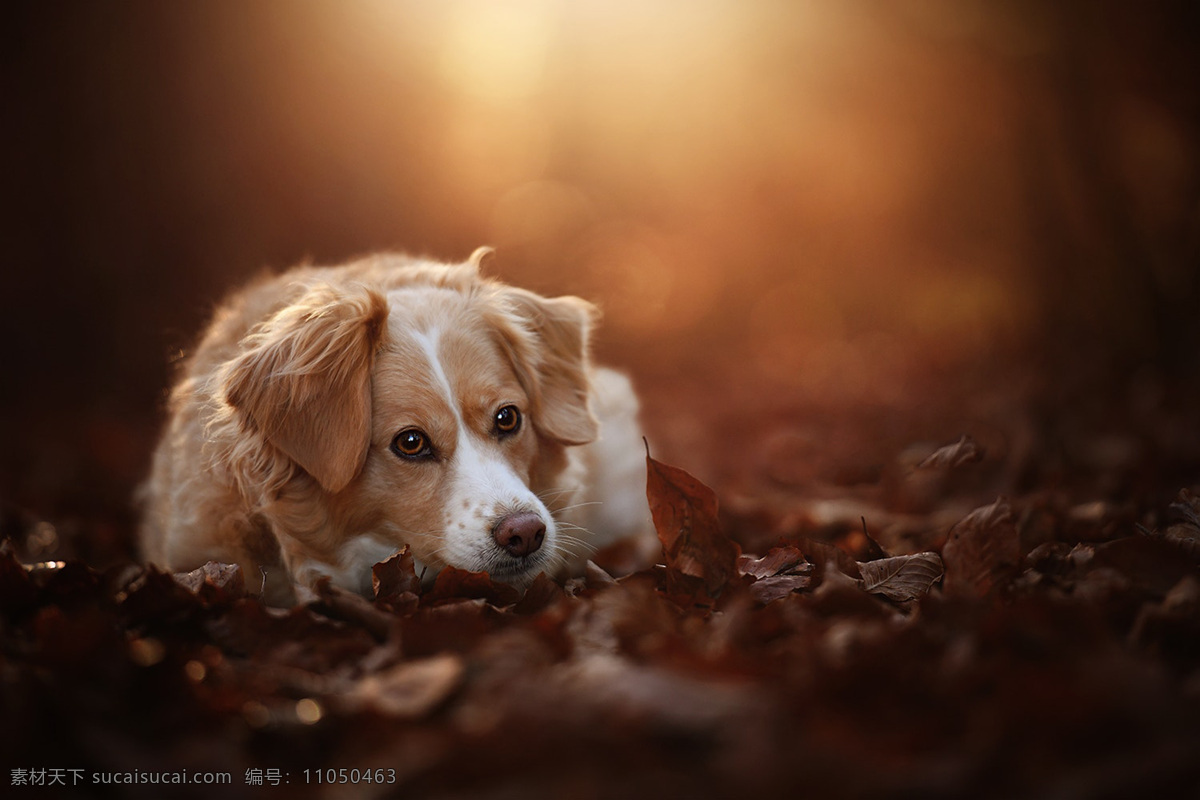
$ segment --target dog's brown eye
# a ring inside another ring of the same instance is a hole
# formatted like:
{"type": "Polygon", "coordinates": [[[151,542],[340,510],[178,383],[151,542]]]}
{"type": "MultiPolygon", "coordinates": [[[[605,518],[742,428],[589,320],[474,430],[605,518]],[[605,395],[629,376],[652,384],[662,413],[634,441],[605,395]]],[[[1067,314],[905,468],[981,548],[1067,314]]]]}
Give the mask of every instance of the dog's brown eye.
{"type": "Polygon", "coordinates": [[[510,405],[506,405],[497,411],[494,418],[495,428],[497,432],[503,435],[513,434],[519,429],[521,422],[521,415],[516,406],[510,405]]]}
{"type": "Polygon", "coordinates": [[[420,458],[432,455],[432,451],[426,434],[417,429],[409,429],[399,432],[392,442],[392,450],[398,455],[405,458],[420,458]]]}

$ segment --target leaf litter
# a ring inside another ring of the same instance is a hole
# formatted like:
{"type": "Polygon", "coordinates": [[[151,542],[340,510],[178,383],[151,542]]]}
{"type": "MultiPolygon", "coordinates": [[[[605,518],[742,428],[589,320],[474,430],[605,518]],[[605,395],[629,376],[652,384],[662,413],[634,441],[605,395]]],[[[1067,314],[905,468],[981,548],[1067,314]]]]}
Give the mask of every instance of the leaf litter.
{"type": "MultiPolygon", "coordinates": [[[[559,584],[542,576],[523,592],[471,571],[445,570],[425,588],[407,550],[375,566],[371,599],[320,582],[291,609],[268,608],[248,590],[238,567],[212,563],[184,575],[126,564],[101,573],[75,561],[23,565],[10,545],[0,549],[0,706],[6,714],[0,745],[10,765],[224,770],[277,769],[293,775],[289,794],[326,798],[330,789],[297,781],[306,768],[392,769],[396,783],[340,786],[338,796],[724,797],[809,795],[823,797],[1193,796],[1200,785],[1200,501],[1188,490],[1135,526],[1107,505],[1081,517],[1077,504],[1043,492],[978,504],[950,525],[917,529],[918,548],[897,551],[914,536],[894,527],[905,498],[881,496],[846,506],[884,521],[874,538],[863,517],[817,528],[783,515],[720,511],[716,493],[693,475],[647,456],[647,491],[663,562],[625,575],[590,563],[584,576],[559,584]]],[[[930,455],[920,470],[977,469],[980,448],[966,437],[930,455]]]]}

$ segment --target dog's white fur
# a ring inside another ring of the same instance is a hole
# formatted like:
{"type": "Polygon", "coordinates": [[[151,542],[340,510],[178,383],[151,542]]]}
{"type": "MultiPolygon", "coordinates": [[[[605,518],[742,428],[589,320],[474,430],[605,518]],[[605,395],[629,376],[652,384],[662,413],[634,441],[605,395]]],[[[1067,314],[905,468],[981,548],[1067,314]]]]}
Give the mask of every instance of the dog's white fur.
{"type": "Polygon", "coordinates": [[[577,297],[546,298],[479,276],[482,249],[465,264],[447,265],[395,255],[379,255],[336,268],[302,267],[251,286],[221,306],[171,393],[169,420],[141,494],[144,511],[141,539],[145,559],[174,570],[192,569],[210,560],[240,563],[249,584],[280,604],[293,599],[293,583],[310,584],[323,575],[345,588],[370,592],[373,565],[408,545],[427,581],[445,565],[478,571],[520,586],[543,571],[558,577],[581,572],[590,554],[622,538],[634,536],[642,553],[653,553],[636,399],[627,378],[589,363],[588,344],[597,309],[577,297]],[[541,549],[523,556],[506,551],[492,533],[506,516],[532,513],[546,525],[541,549]],[[418,431],[430,449],[415,459],[392,449],[401,431],[418,431]],[[507,406],[517,407],[521,423],[513,433],[500,430],[497,414],[507,406]]]}

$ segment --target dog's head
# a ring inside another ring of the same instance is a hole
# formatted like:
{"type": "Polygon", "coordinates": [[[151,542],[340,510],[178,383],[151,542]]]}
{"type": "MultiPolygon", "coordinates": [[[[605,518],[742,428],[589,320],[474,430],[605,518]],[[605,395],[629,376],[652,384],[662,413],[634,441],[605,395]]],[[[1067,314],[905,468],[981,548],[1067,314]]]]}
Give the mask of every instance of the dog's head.
{"type": "Polygon", "coordinates": [[[243,340],[241,352],[222,374],[223,394],[250,434],[263,440],[262,459],[285,459],[294,465],[293,478],[280,494],[293,500],[288,516],[324,516],[323,525],[299,522],[281,533],[299,536],[308,563],[292,567],[337,575],[356,572],[347,582],[369,580],[371,563],[407,543],[418,561],[435,570],[447,565],[489,573],[497,579],[520,583],[558,566],[563,536],[550,511],[563,487],[556,483],[566,463],[564,447],[593,441],[598,427],[589,407],[588,336],[596,308],[576,297],[547,298],[479,278],[474,263],[421,273],[423,279],[394,282],[324,282],[312,285],[243,340]]]}

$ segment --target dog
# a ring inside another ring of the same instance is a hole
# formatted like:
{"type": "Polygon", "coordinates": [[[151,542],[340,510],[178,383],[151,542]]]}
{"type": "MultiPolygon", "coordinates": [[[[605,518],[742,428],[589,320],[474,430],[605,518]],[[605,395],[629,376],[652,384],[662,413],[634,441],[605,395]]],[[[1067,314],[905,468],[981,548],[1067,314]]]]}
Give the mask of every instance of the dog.
{"type": "Polygon", "coordinates": [[[370,595],[373,566],[407,546],[426,585],[444,566],[488,573],[492,579],[523,587],[542,572],[559,579],[583,573],[590,554],[622,540],[649,558],[655,541],[645,491],[645,467],[636,396],[626,376],[591,363],[588,344],[599,315],[596,306],[575,296],[548,298],[481,276],[481,263],[492,251],[481,247],[466,263],[446,264],[395,254],[376,255],[337,267],[299,267],[251,285],[221,305],[170,393],[167,422],[139,497],[142,510],[140,542],[144,559],[176,572],[214,561],[239,564],[249,585],[278,606],[295,602],[295,589],[328,577],[334,585],[370,595]]]}

